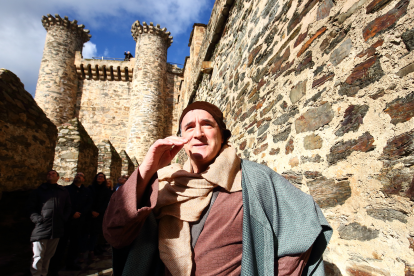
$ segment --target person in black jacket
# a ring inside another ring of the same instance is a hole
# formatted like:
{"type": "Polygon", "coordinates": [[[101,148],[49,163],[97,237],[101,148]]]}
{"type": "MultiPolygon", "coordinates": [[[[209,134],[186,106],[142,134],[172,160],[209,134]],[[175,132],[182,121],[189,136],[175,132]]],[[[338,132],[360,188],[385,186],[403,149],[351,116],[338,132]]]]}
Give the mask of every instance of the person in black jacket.
{"type": "Polygon", "coordinates": [[[83,184],[85,181],[85,177],[82,172],[78,172],[75,176],[72,184],[65,187],[69,193],[72,207],[68,223],[66,224],[64,237],[60,239],[56,252],[50,263],[50,274],[56,275],[60,268],[67,244],[69,241],[69,245],[66,260],[66,270],[81,270],[81,267],[75,262],[84,241],[84,236],[86,219],[89,215],[92,202],[92,197],[90,189],[86,188],[83,184]]]}
{"type": "Polygon", "coordinates": [[[93,200],[91,210],[91,215],[89,219],[89,239],[88,243],[89,257],[90,261],[95,259],[95,250],[96,244],[99,239],[103,237],[102,228],[103,217],[110,199],[111,193],[107,186],[106,175],[100,171],[95,177],[92,183],[89,187],[91,191],[93,200]]]}
{"type": "Polygon", "coordinates": [[[60,175],[54,170],[47,172],[47,182],[38,187],[31,195],[28,203],[28,207],[30,214],[30,218],[35,225],[31,235],[31,241],[33,245],[33,259],[30,271],[34,276],[39,275],[47,276],[50,261],[56,250],[59,240],[64,234],[64,226],[70,214],[71,205],[68,191],[63,187],[57,184],[60,175]]]}

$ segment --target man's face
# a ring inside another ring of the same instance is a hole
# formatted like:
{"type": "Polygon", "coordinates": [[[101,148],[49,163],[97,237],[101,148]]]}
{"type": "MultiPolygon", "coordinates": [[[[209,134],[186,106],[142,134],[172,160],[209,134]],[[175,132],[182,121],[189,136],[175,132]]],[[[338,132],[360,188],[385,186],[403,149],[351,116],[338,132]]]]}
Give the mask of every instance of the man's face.
{"type": "Polygon", "coordinates": [[[80,183],[84,183],[85,180],[84,175],[83,173],[77,173],[75,176],[74,180],[76,181],[74,182],[80,183]]]}
{"type": "Polygon", "coordinates": [[[211,114],[204,110],[195,109],[188,112],[184,117],[181,124],[182,137],[190,140],[183,146],[187,154],[197,165],[202,167],[210,164],[218,154],[221,148],[223,141],[222,135],[218,125],[211,114]]]}
{"type": "Polygon", "coordinates": [[[47,182],[52,183],[52,184],[57,183],[57,182],[59,178],[59,177],[55,171],[49,171],[46,178],[47,178],[47,182]]]}
{"type": "Polygon", "coordinates": [[[123,177],[119,177],[118,182],[120,184],[125,184],[126,180],[127,182],[127,177],[125,176],[121,176],[123,177]]]}

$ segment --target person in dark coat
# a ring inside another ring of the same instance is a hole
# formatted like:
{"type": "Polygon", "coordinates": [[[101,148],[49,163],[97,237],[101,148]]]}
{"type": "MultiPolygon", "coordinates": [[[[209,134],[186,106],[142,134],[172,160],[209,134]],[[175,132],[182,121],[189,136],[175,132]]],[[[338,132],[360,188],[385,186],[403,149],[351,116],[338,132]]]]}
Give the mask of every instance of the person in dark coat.
{"type": "Polygon", "coordinates": [[[50,268],[50,272],[52,275],[56,275],[60,268],[60,264],[63,258],[68,243],[69,241],[69,245],[66,260],[66,270],[81,270],[81,268],[75,261],[79,253],[80,253],[81,243],[84,242],[83,235],[84,237],[86,219],[90,212],[92,201],[92,197],[90,189],[86,188],[83,184],[85,181],[85,177],[82,172],[78,172],[75,176],[73,183],[70,185],[65,187],[69,193],[72,205],[70,216],[65,228],[66,229],[64,237],[60,239],[55,255],[51,261],[50,268]]]}
{"type": "Polygon", "coordinates": [[[36,224],[30,239],[33,245],[33,258],[32,265],[30,270],[33,275],[42,275],[46,276],[48,272],[50,260],[55,253],[59,240],[64,234],[64,227],[70,215],[71,205],[69,194],[65,188],[57,184],[60,175],[54,170],[47,172],[47,182],[38,187],[31,195],[28,204],[28,208],[32,222],[36,224]]]}
{"type": "Polygon", "coordinates": [[[92,184],[89,188],[91,192],[93,200],[92,201],[91,211],[89,219],[89,237],[88,241],[89,259],[94,261],[95,257],[95,249],[97,242],[103,235],[102,231],[102,227],[103,217],[110,199],[111,193],[107,186],[106,175],[100,171],[95,177],[92,184]]]}

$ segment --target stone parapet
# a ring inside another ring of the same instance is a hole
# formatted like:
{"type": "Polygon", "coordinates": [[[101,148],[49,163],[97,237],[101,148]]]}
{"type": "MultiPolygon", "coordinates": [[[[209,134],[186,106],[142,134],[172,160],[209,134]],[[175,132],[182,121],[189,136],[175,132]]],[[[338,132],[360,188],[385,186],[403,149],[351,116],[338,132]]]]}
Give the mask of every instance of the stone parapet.
{"type": "Polygon", "coordinates": [[[72,183],[75,175],[79,172],[83,172],[85,176],[85,184],[87,185],[91,184],[94,177],[96,175],[98,162],[98,149],[78,119],[74,118],[58,127],[58,139],[55,151],[55,158],[53,168],[60,174],[60,178],[58,184],[66,186],[72,183]]]}
{"type": "Polygon", "coordinates": [[[182,75],[183,73],[183,69],[178,67],[177,65],[173,64],[167,63],[167,72],[173,74],[178,75],[182,75]]]}
{"type": "Polygon", "coordinates": [[[81,80],[87,79],[90,80],[113,81],[132,81],[135,58],[132,58],[128,61],[109,60],[89,59],[82,59],[80,51],[76,52],[75,64],[78,77],[81,80]]]}
{"type": "Polygon", "coordinates": [[[25,91],[24,86],[16,75],[5,69],[0,69],[0,198],[2,191],[12,192],[12,191],[33,189],[39,186],[42,182],[46,181],[46,174],[52,167],[57,136],[57,128],[48,118],[29,93],[25,91]]]}
{"type": "Polygon", "coordinates": [[[135,168],[138,168],[139,166],[139,164],[136,158],[137,157],[133,157],[131,160],[134,165],[135,168]]]}
{"type": "Polygon", "coordinates": [[[105,174],[107,179],[112,179],[115,184],[120,175],[121,177],[122,161],[121,157],[118,153],[109,140],[104,140],[97,146],[99,151],[98,160],[98,167],[97,171],[105,174]]]}
{"type": "Polygon", "coordinates": [[[134,172],[135,168],[135,166],[133,162],[128,155],[125,150],[123,150],[120,152],[120,156],[122,160],[122,166],[121,175],[129,175],[129,176],[134,172]]]}
{"type": "Polygon", "coordinates": [[[47,14],[47,16],[43,16],[42,19],[42,24],[44,28],[48,31],[52,26],[62,26],[68,29],[70,29],[76,32],[82,40],[83,43],[89,41],[92,36],[89,33],[91,32],[87,29],[84,29],[85,25],[82,24],[80,25],[77,24],[77,20],[69,21],[68,17],[66,16],[63,18],[60,17],[59,14],[55,14],[55,18],[51,14],[47,14]]]}
{"type": "Polygon", "coordinates": [[[152,21],[148,26],[146,22],[141,23],[143,24],[141,25],[140,21],[136,20],[133,24],[131,28],[131,33],[135,41],[138,42],[138,38],[141,34],[146,33],[148,33],[160,36],[167,43],[167,47],[171,46],[173,39],[170,32],[167,32],[167,28],[165,28],[161,29],[159,24],[158,23],[155,27],[152,21]]]}

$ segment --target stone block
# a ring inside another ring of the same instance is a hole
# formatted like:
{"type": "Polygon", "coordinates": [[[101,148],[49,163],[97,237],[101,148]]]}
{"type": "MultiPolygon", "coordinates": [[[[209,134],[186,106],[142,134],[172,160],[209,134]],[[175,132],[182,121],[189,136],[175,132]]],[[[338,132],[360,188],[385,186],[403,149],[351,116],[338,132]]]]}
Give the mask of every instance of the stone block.
{"type": "Polygon", "coordinates": [[[310,150],[319,149],[322,147],[323,141],[319,135],[312,134],[307,136],[304,139],[304,147],[306,150],[310,150]]]}
{"type": "Polygon", "coordinates": [[[388,4],[392,1],[390,0],[373,0],[366,8],[366,12],[367,14],[374,13],[382,9],[388,4]]]}
{"type": "Polygon", "coordinates": [[[414,115],[414,92],[411,93],[405,97],[399,97],[386,105],[386,107],[384,110],[391,118],[391,123],[395,125],[399,123],[403,123],[410,120],[414,115]]]}
{"type": "Polygon", "coordinates": [[[293,104],[299,101],[302,97],[306,95],[306,88],[307,80],[303,81],[301,81],[296,84],[292,89],[290,92],[290,99],[292,103],[293,104]]]}
{"type": "Polygon", "coordinates": [[[333,1],[331,0],[323,0],[321,4],[319,6],[317,12],[317,18],[316,20],[318,21],[327,17],[328,16],[329,16],[330,11],[334,5],[333,1]]]}
{"type": "Polygon", "coordinates": [[[300,62],[296,68],[295,73],[297,75],[298,75],[304,70],[308,68],[313,68],[314,64],[313,60],[312,59],[312,52],[310,51],[308,51],[305,55],[304,59],[300,62]]]}
{"type": "Polygon", "coordinates": [[[336,48],[337,45],[343,41],[346,37],[351,28],[351,25],[349,25],[341,29],[338,33],[336,32],[331,32],[329,36],[334,38],[324,50],[324,54],[329,54],[332,50],[336,48]]]}
{"type": "Polygon", "coordinates": [[[310,109],[299,117],[295,122],[296,133],[299,133],[316,130],[322,126],[329,123],[334,118],[334,113],[329,103],[325,103],[319,107],[310,109]]]}
{"type": "Polygon", "coordinates": [[[292,184],[299,188],[303,183],[303,174],[299,172],[291,171],[287,171],[281,174],[285,179],[286,179],[292,184]]]}
{"type": "Polygon", "coordinates": [[[315,171],[305,171],[304,175],[306,179],[314,179],[322,177],[322,176],[321,172],[315,171]]]}
{"type": "Polygon", "coordinates": [[[299,57],[307,50],[314,40],[315,40],[324,33],[327,29],[326,27],[322,27],[305,43],[299,51],[297,55],[297,57],[299,57]]]}
{"type": "Polygon", "coordinates": [[[293,152],[294,148],[294,141],[291,137],[287,143],[285,147],[285,154],[287,155],[293,152]]]}
{"type": "Polygon", "coordinates": [[[253,154],[257,155],[258,154],[266,150],[268,146],[267,142],[266,144],[264,144],[261,146],[255,149],[254,148],[253,154]]]}
{"type": "Polygon", "coordinates": [[[390,272],[385,270],[373,267],[367,265],[357,264],[352,265],[354,266],[348,267],[346,269],[347,275],[352,276],[387,276],[391,275],[390,272]]]}
{"type": "Polygon", "coordinates": [[[290,134],[291,130],[291,126],[290,125],[283,130],[277,134],[275,135],[273,135],[273,142],[276,143],[282,141],[286,141],[288,138],[290,134]]]}
{"type": "Polygon", "coordinates": [[[287,28],[288,33],[290,33],[303,19],[308,13],[319,1],[320,0],[308,0],[305,4],[303,9],[300,13],[296,12],[294,13],[289,22],[287,28]]]}
{"type": "Polygon", "coordinates": [[[407,223],[407,214],[403,212],[397,210],[386,208],[387,209],[370,208],[368,209],[367,210],[367,214],[372,217],[383,221],[390,221],[397,220],[403,223],[407,223]]]}
{"type": "Polygon", "coordinates": [[[406,14],[407,10],[410,0],[402,0],[397,3],[395,7],[385,14],[376,18],[367,25],[363,30],[363,36],[365,41],[391,28],[400,18],[406,14]]]}
{"type": "Polygon", "coordinates": [[[336,66],[345,58],[349,55],[353,46],[352,44],[352,40],[349,38],[343,43],[335,50],[332,53],[330,57],[330,61],[336,66]]]}
{"type": "Polygon", "coordinates": [[[340,127],[335,133],[336,136],[342,136],[346,133],[351,132],[356,132],[359,128],[362,123],[363,123],[363,119],[368,111],[369,108],[368,105],[350,105],[345,111],[344,118],[340,125],[340,127]]]}
{"type": "Polygon", "coordinates": [[[401,78],[402,78],[407,75],[413,72],[414,72],[414,63],[412,63],[400,69],[396,74],[398,76],[401,78]]]}
{"type": "Polygon", "coordinates": [[[346,141],[341,141],[336,143],[330,150],[330,152],[327,156],[327,160],[329,165],[333,165],[342,160],[347,158],[353,151],[367,152],[372,150],[376,147],[372,144],[375,142],[374,139],[369,132],[366,132],[357,139],[350,140],[345,142],[346,141]]]}
{"type": "Polygon", "coordinates": [[[307,36],[308,35],[308,31],[307,31],[304,33],[299,35],[297,39],[294,44],[294,48],[295,48],[302,43],[307,36]]]}
{"type": "Polygon", "coordinates": [[[314,88],[324,84],[324,83],[333,79],[335,75],[334,73],[329,73],[325,75],[318,79],[314,80],[312,84],[312,88],[314,88]]]}
{"type": "Polygon", "coordinates": [[[309,191],[312,196],[317,204],[322,208],[327,208],[336,206],[344,204],[347,199],[351,196],[351,189],[348,181],[336,181],[333,179],[328,179],[323,176],[307,182],[307,186],[309,187],[309,191]]]}
{"type": "Polygon", "coordinates": [[[269,153],[269,155],[276,155],[280,153],[280,148],[279,148],[276,149],[272,148],[269,153]]]}
{"type": "Polygon", "coordinates": [[[249,55],[248,58],[247,66],[251,66],[255,58],[258,54],[262,48],[263,46],[264,45],[260,45],[256,47],[255,47],[249,55]]]}
{"type": "Polygon", "coordinates": [[[282,115],[276,118],[272,123],[272,124],[277,125],[282,125],[286,123],[291,118],[292,118],[299,113],[298,109],[296,108],[293,109],[287,113],[285,113],[282,115]]]}
{"type": "Polygon", "coordinates": [[[401,37],[402,37],[404,43],[408,51],[412,51],[414,48],[414,28],[408,30],[403,33],[401,37]]]}
{"type": "Polygon", "coordinates": [[[341,86],[338,92],[340,96],[341,95],[345,95],[351,97],[355,96],[359,90],[381,79],[384,75],[384,73],[381,66],[379,57],[375,55],[371,58],[363,62],[356,66],[346,80],[345,83],[341,83],[341,86]]]}
{"type": "MultiPolygon", "coordinates": [[[[338,228],[338,231],[341,239],[350,240],[368,241],[377,238],[379,234],[379,231],[374,229],[369,228],[357,222],[353,222],[347,225],[343,225],[338,228]]],[[[354,274],[357,275],[359,274],[354,274]]]]}
{"type": "Polygon", "coordinates": [[[367,55],[367,58],[369,58],[375,55],[376,53],[376,48],[382,46],[384,41],[383,39],[380,39],[372,45],[366,50],[361,52],[358,55],[357,53],[357,57],[361,58],[367,55]]]}
{"type": "Polygon", "coordinates": [[[307,156],[301,156],[301,162],[304,164],[309,162],[314,163],[318,163],[323,162],[323,160],[319,154],[315,154],[309,157],[307,156]]]}

